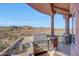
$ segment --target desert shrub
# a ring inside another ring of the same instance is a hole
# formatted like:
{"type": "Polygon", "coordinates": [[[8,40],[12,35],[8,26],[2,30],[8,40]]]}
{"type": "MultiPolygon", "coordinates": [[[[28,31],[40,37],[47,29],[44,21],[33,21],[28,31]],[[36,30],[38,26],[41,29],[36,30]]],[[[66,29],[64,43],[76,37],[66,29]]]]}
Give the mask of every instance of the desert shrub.
{"type": "Polygon", "coordinates": [[[1,43],[0,43],[0,51],[1,51],[7,47],[3,44],[1,43]]]}
{"type": "Polygon", "coordinates": [[[18,36],[14,36],[13,35],[9,36],[9,39],[7,40],[17,40],[18,38],[18,36]]]}
{"type": "Polygon", "coordinates": [[[25,43],[24,42],[23,47],[28,48],[30,48],[30,43],[25,43]]]}

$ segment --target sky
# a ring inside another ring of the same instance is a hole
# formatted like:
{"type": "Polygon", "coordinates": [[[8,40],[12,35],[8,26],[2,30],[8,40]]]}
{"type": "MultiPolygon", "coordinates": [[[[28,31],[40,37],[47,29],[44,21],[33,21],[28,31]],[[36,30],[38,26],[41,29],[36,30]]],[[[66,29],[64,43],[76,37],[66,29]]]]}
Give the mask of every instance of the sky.
{"type": "MultiPolygon", "coordinates": [[[[8,4],[0,4],[0,26],[26,26],[27,25],[37,27],[50,27],[50,22],[51,24],[50,20],[51,22],[51,17],[48,15],[43,14],[33,9],[29,6],[26,4],[21,3],[13,4],[15,3],[11,4],[12,3],[8,4]]],[[[65,24],[64,21],[65,23],[65,21],[62,15],[58,14],[56,14],[54,20],[55,18],[55,28],[64,28],[65,24]]],[[[71,20],[70,22],[70,28],[71,26],[71,20]]]]}

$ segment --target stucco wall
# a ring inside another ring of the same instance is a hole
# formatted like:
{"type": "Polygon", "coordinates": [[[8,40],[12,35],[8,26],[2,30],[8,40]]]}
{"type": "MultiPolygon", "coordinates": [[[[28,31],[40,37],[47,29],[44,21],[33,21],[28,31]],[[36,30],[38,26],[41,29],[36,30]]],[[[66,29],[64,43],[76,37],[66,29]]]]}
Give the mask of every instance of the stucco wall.
{"type": "Polygon", "coordinates": [[[79,56],[79,4],[73,4],[76,6],[73,8],[77,8],[75,10],[75,14],[76,20],[75,18],[76,22],[76,34],[75,41],[75,45],[72,45],[71,48],[71,55],[75,56],[79,56]]]}

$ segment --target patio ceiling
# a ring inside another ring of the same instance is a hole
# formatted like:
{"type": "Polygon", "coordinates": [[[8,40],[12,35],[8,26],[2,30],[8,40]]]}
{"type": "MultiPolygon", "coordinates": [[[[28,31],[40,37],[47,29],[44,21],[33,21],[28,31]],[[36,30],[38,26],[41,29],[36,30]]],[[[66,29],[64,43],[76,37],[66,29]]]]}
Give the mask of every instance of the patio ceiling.
{"type": "Polygon", "coordinates": [[[53,8],[54,12],[59,13],[57,14],[67,15],[71,16],[70,11],[70,4],[68,3],[26,3],[34,9],[40,12],[45,14],[50,15],[52,14],[52,10],[53,8]]]}

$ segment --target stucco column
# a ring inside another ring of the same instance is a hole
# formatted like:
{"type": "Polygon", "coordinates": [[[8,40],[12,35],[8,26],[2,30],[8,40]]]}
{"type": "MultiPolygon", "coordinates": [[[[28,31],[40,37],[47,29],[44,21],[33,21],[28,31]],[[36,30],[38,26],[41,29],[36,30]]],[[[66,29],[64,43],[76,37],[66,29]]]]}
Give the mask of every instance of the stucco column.
{"type": "Polygon", "coordinates": [[[71,43],[71,39],[70,30],[69,19],[69,15],[64,15],[65,23],[65,28],[64,39],[64,43],[69,44],[71,43]]]}
{"type": "Polygon", "coordinates": [[[55,36],[54,31],[54,17],[56,13],[56,11],[55,11],[53,6],[55,6],[51,3],[50,2],[51,14],[52,12],[51,17],[51,35],[50,39],[52,43],[53,48],[57,47],[58,44],[56,43],[58,43],[57,36],[55,36]]]}
{"type": "Polygon", "coordinates": [[[52,13],[51,18],[51,35],[53,38],[54,34],[54,15],[56,14],[52,13]]]}
{"type": "Polygon", "coordinates": [[[69,24],[69,16],[64,16],[65,22],[65,33],[69,34],[69,29],[70,31],[69,24]]]}
{"type": "Polygon", "coordinates": [[[52,13],[51,18],[51,37],[50,37],[52,44],[53,48],[56,47],[57,47],[57,43],[58,43],[57,37],[54,33],[54,22],[55,18],[54,20],[55,13],[52,13]]]}

